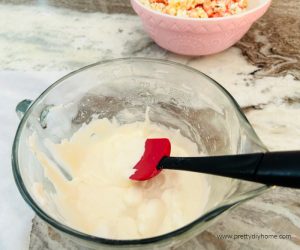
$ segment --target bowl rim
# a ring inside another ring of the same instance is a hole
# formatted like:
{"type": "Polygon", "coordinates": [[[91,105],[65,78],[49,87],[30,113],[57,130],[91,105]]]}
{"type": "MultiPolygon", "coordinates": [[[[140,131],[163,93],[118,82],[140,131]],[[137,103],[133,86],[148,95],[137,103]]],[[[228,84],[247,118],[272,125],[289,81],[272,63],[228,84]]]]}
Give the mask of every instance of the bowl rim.
{"type": "MultiPolygon", "coordinates": [[[[205,18],[184,17],[175,16],[164,14],[158,11],[153,10],[149,8],[143,4],[138,0],[131,0],[131,4],[133,5],[133,2],[141,8],[153,14],[154,15],[160,16],[164,18],[168,18],[175,21],[181,20],[195,22],[215,22],[233,19],[237,19],[252,13],[254,13],[263,8],[271,4],[272,0],[262,0],[263,2],[259,4],[255,7],[251,9],[243,11],[237,14],[232,15],[223,17],[205,18]]],[[[134,6],[133,9],[135,9],[134,6]]]]}
{"type": "MultiPolygon", "coordinates": [[[[226,89],[213,79],[200,71],[191,67],[176,62],[160,59],[153,59],[138,57],[127,57],[97,62],[73,71],[57,80],[42,92],[32,103],[22,118],[17,129],[13,144],[11,157],[12,169],[15,181],[21,195],[26,202],[34,211],[37,215],[50,225],[62,232],[80,239],[105,245],[116,246],[143,245],[162,242],[190,231],[202,222],[211,220],[231,208],[241,203],[259,195],[273,187],[271,186],[262,185],[257,188],[244,193],[238,198],[230,201],[226,201],[218,206],[211,209],[207,212],[186,225],[170,232],[160,235],[148,238],[123,240],[103,238],[87,234],[77,230],[60,222],[44,211],[31,196],[26,187],[22,179],[18,160],[20,136],[24,127],[34,108],[38,105],[40,100],[46,96],[48,92],[49,92],[58,85],[64,82],[64,80],[82,71],[99,65],[103,65],[111,63],[129,61],[150,62],[161,63],[176,67],[180,67],[201,75],[221,90],[228,99],[236,108],[238,113],[246,123],[250,124],[243,112],[235,100],[226,89]]],[[[259,141],[260,141],[254,130],[253,130],[259,141]]]]}

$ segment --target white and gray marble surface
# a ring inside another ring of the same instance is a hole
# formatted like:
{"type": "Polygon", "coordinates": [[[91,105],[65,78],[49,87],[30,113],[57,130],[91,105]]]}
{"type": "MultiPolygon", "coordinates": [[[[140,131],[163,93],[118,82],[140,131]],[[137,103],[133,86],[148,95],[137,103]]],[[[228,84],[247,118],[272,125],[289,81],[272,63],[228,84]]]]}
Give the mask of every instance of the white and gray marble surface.
{"type": "MultiPolygon", "coordinates": [[[[270,10],[248,33],[235,47],[214,56],[189,58],[168,53],[153,43],[145,33],[137,16],[132,15],[127,1],[111,1],[115,7],[103,5],[103,0],[93,1],[36,1],[0,0],[0,163],[0,190],[2,197],[0,204],[0,250],[35,249],[78,249],[64,241],[61,236],[54,236],[50,228],[38,219],[22,199],[15,186],[11,170],[10,157],[12,143],[18,120],[14,112],[17,102],[25,98],[34,98],[56,79],[69,72],[91,63],[105,59],[130,56],[141,56],[155,58],[162,58],[183,63],[200,70],[217,80],[233,95],[241,106],[260,137],[270,150],[285,150],[300,149],[300,51],[299,18],[300,5],[299,1],[285,1],[285,5],[279,0],[274,0],[270,10]]],[[[277,188],[248,202],[228,214],[220,221],[191,241],[179,249],[300,249],[300,190],[277,188]],[[251,233],[292,234],[292,240],[220,240],[215,236],[220,233],[233,234],[251,233]]]]}

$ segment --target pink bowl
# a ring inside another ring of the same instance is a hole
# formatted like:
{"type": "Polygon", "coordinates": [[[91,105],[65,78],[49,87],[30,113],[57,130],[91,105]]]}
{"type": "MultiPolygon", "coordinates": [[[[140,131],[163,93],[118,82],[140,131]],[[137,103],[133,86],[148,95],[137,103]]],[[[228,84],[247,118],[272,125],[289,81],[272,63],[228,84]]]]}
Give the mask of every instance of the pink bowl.
{"type": "Polygon", "coordinates": [[[175,17],[157,12],[145,6],[138,0],[131,0],[132,7],[141,19],[145,29],[151,38],[160,46],[165,49],[173,52],[179,54],[195,56],[213,54],[224,50],[230,47],[242,38],[254,22],[260,18],[267,10],[271,3],[271,0],[249,0],[249,9],[239,14],[226,17],[212,18],[189,18],[175,17]]]}

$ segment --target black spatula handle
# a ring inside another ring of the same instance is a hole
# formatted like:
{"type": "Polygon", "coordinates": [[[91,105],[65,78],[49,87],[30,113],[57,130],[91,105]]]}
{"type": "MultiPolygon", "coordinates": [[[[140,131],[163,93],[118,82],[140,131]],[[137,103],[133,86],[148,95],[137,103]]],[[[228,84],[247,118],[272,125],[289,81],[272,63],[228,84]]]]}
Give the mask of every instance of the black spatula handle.
{"type": "Polygon", "coordinates": [[[286,151],[282,152],[275,152],[259,153],[234,155],[199,157],[166,157],[162,159],[158,166],[161,169],[168,169],[192,171],[221,176],[234,178],[251,181],[262,183],[268,185],[275,185],[296,188],[300,188],[300,151],[286,151]]]}
{"type": "Polygon", "coordinates": [[[280,186],[296,188],[300,188],[300,151],[288,151],[284,152],[271,152],[265,153],[259,165],[255,174],[255,181],[269,185],[276,185],[280,186]]]}

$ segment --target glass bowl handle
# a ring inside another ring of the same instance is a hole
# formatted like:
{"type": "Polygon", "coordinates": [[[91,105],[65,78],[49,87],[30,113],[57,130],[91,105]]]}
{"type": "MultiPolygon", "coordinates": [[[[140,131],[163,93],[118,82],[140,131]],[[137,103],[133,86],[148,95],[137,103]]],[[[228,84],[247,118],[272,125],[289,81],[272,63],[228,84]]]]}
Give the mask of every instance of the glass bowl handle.
{"type": "Polygon", "coordinates": [[[18,103],[15,110],[20,120],[21,120],[28,109],[32,103],[32,100],[26,99],[18,103]]]}

